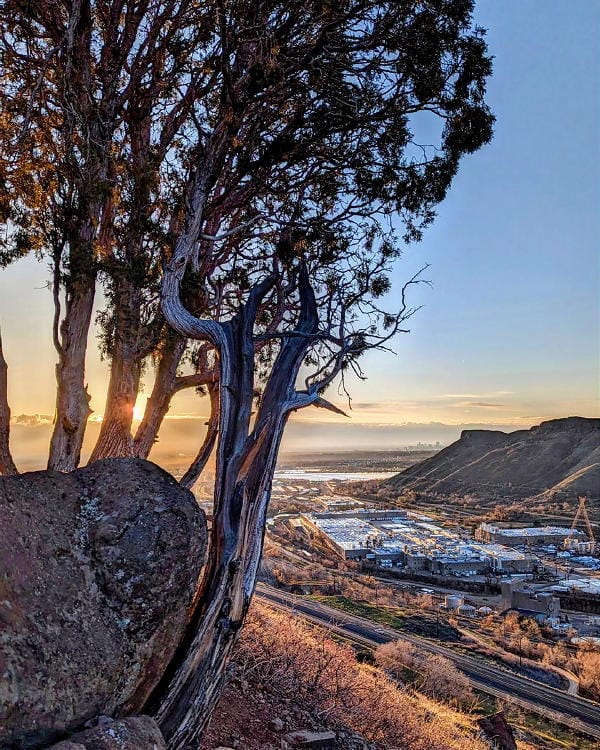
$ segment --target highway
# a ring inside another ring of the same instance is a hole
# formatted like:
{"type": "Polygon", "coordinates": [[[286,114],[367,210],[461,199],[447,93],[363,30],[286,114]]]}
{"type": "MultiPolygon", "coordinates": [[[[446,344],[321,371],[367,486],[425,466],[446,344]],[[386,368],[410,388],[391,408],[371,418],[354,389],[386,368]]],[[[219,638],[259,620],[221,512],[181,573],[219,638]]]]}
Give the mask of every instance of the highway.
{"type": "Polygon", "coordinates": [[[452,661],[469,679],[474,689],[512,702],[522,707],[575,730],[600,739],[600,705],[528,678],[518,676],[503,668],[474,657],[458,653],[450,648],[416,636],[382,626],[366,619],[348,614],[322,604],[275,589],[259,582],[256,593],[258,599],[278,608],[291,609],[298,615],[312,622],[325,627],[351,641],[371,647],[400,637],[415,644],[421,649],[444,656],[452,661]]]}

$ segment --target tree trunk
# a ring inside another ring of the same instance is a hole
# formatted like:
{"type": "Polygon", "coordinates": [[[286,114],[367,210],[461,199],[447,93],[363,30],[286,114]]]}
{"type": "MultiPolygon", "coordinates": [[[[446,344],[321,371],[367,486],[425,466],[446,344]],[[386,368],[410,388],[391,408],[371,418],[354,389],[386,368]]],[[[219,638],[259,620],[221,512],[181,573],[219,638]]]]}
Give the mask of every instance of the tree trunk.
{"type": "Polygon", "coordinates": [[[67,290],[67,297],[65,317],[61,325],[61,336],[59,358],[56,368],[57,390],[55,420],[47,469],[68,472],[78,467],[88,417],[92,413],[89,406],[90,399],[85,382],[85,364],[88,334],[92,317],[95,293],[95,275],[90,273],[69,284],[67,290]]]}
{"type": "Polygon", "coordinates": [[[218,433],[219,421],[219,391],[218,382],[207,385],[209,393],[211,405],[211,410],[207,426],[207,432],[201,447],[196,457],[186,472],[180,480],[180,484],[187,489],[191,489],[198,479],[205,467],[211,455],[215,445],[218,433]]]}
{"type": "Polygon", "coordinates": [[[0,334],[0,475],[13,475],[18,473],[16,466],[13,460],[9,445],[10,427],[10,416],[11,414],[8,399],[8,391],[7,364],[3,354],[1,331],[0,334]]]}
{"type": "Polygon", "coordinates": [[[295,391],[295,381],[308,344],[302,334],[315,332],[317,324],[315,300],[306,273],[301,276],[302,308],[297,330],[301,335],[285,340],[276,359],[251,434],[250,424],[254,394],[254,349],[253,330],[257,308],[273,283],[271,277],[252,289],[246,304],[231,323],[222,324],[194,319],[179,301],[177,281],[167,273],[163,286],[163,309],[167,321],[181,333],[207,339],[218,349],[220,361],[220,405],[214,509],[209,558],[187,633],[167,671],[145,708],[155,714],[170,750],[191,750],[198,746],[198,740],[219,697],[231,652],[246,615],[255,586],[263,545],[267,510],[279,447],[295,391]]]}
{"type": "Polygon", "coordinates": [[[134,408],[138,394],[144,354],[141,350],[141,315],[142,293],[128,278],[124,277],[116,282],[117,288],[114,313],[115,317],[114,341],[112,346],[110,376],[104,413],[100,433],[89,460],[90,463],[101,459],[134,455],[133,437],[131,432],[134,408]]]}
{"type": "Polygon", "coordinates": [[[65,170],[65,196],[60,229],[67,246],[66,275],[62,280],[62,243],[55,259],[54,273],[55,315],[54,338],[59,357],[56,369],[57,388],[55,418],[47,469],[69,472],[78,467],[88,418],[91,413],[89,404],[91,399],[85,383],[85,365],[88,337],[93,311],[97,273],[96,239],[110,223],[110,211],[104,211],[110,198],[109,174],[113,157],[111,139],[120,117],[109,107],[104,107],[95,96],[98,92],[94,82],[92,44],[94,21],[92,3],[88,0],[65,8],[66,20],[73,30],[60,41],[61,54],[64,46],[64,81],[59,82],[62,112],[61,138],[62,160],[65,170]],[[65,314],[59,330],[59,288],[63,280],[65,291],[65,314]]]}
{"type": "Polygon", "coordinates": [[[213,523],[211,531],[210,557],[203,575],[203,585],[187,634],[170,668],[152,697],[148,708],[154,712],[171,750],[188,750],[197,746],[198,739],[219,696],[229,656],[247,611],[255,582],[253,571],[257,570],[261,552],[264,521],[270,488],[269,446],[274,439],[268,440],[266,431],[256,440],[250,441],[248,436],[253,397],[253,351],[248,352],[248,341],[243,334],[244,322],[239,320],[226,329],[230,352],[223,355],[236,367],[222,367],[222,382],[220,390],[220,419],[213,523]],[[240,353],[240,347],[246,351],[233,359],[231,353],[240,353]]]}
{"type": "Polygon", "coordinates": [[[137,430],[133,444],[133,454],[140,458],[147,458],[154,444],[158,438],[158,433],[163,420],[169,409],[174,392],[173,385],[176,379],[178,368],[186,347],[186,339],[173,331],[169,331],[163,348],[161,352],[152,393],[148,399],[143,418],[137,430]]]}
{"type": "Polygon", "coordinates": [[[131,430],[134,408],[137,397],[141,372],[141,363],[138,358],[127,356],[121,352],[113,354],[112,359],[105,411],[99,436],[89,459],[89,463],[106,458],[117,457],[134,456],[133,441],[131,430]]]}
{"type": "Polygon", "coordinates": [[[205,586],[190,626],[188,639],[182,644],[177,667],[166,674],[171,680],[165,694],[155,697],[149,708],[156,710],[156,716],[170,750],[189,750],[198,746],[198,741],[219,698],[231,653],[246,616],[254,589],[262,552],[267,509],[279,442],[284,427],[280,424],[258,450],[248,474],[239,460],[220,473],[220,508],[213,521],[210,559],[204,578],[205,586]]]}

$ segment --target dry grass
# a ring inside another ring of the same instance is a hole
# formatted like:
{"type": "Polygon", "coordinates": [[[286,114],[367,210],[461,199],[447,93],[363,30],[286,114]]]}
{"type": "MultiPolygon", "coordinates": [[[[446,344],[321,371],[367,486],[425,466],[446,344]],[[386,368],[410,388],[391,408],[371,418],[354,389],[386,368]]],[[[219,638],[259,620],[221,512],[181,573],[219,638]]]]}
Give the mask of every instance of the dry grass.
{"type": "Polygon", "coordinates": [[[478,736],[470,717],[422,695],[399,689],[380,669],[357,663],[353,650],[331,640],[323,630],[308,625],[288,615],[258,604],[254,606],[243,631],[237,661],[246,677],[254,683],[268,685],[283,697],[292,698],[332,723],[346,726],[390,750],[489,750],[489,745],[478,736]]]}

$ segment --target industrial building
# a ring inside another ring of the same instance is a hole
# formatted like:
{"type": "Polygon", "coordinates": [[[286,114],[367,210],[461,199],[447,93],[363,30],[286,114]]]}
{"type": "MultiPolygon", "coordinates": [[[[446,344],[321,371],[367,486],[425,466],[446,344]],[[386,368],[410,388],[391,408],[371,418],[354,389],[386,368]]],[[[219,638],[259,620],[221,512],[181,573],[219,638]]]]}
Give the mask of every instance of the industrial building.
{"type": "Polygon", "coordinates": [[[483,522],[475,531],[475,538],[479,541],[486,543],[495,543],[513,546],[518,545],[528,545],[533,546],[550,544],[561,546],[566,538],[571,534],[580,539],[585,538],[581,531],[563,527],[545,526],[521,528],[509,528],[483,522]]]}
{"type": "Polygon", "coordinates": [[[453,530],[446,529],[433,523],[428,517],[400,510],[367,509],[354,511],[314,513],[303,515],[303,522],[309,534],[316,536],[344,559],[371,561],[382,567],[402,567],[412,572],[420,571],[443,575],[468,576],[489,574],[526,573],[531,571],[536,560],[533,556],[498,544],[483,544],[465,537],[453,530]]]}
{"type": "Polygon", "coordinates": [[[515,609],[520,613],[532,617],[541,622],[549,621],[551,622],[560,620],[560,599],[551,592],[535,591],[524,587],[516,588],[514,582],[507,582],[502,584],[502,600],[503,606],[506,610],[515,609]]]}

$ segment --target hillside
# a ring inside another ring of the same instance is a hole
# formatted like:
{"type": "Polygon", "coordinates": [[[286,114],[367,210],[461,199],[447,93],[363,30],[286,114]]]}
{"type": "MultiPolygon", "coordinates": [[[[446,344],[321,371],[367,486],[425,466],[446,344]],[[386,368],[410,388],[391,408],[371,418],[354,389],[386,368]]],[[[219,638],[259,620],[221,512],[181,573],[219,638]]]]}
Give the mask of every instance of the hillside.
{"type": "Polygon", "coordinates": [[[399,494],[406,491],[446,494],[457,493],[485,497],[513,497],[554,496],[573,497],[580,493],[586,493],[592,498],[597,498],[600,490],[600,419],[570,417],[544,422],[534,428],[509,433],[481,430],[464,430],[459,440],[428,459],[411,467],[380,484],[382,488],[399,494]]]}
{"type": "MultiPolygon", "coordinates": [[[[489,698],[474,700],[461,692],[462,680],[440,678],[437,668],[446,666],[435,660],[429,663],[429,672],[438,674],[434,682],[420,684],[419,690],[438,690],[444,684],[456,695],[435,698],[393,680],[379,667],[371,663],[373,655],[363,649],[358,653],[348,645],[332,639],[331,634],[298,618],[254,601],[230,669],[230,678],[200,744],[199,750],[284,750],[298,747],[334,750],[490,750],[499,748],[498,731],[506,742],[501,747],[520,750],[591,750],[593,744],[576,735],[569,736],[557,726],[542,724],[543,734],[537,731],[539,724],[516,706],[489,698]],[[492,713],[500,709],[504,715],[492,713]]],[[[402,673],[403,678],[422,680],[409,670],[402,673]]]]}
{"type": "Polygon", "coordinates": [[[330,750],[489,750],[490,746],[481,735],[475,715],[418,693],[401,689],[380,670],[366,663],[358,663],[354,649],[331,639],[326,631],[308,624],[291,615],[256,602],[252,608],[237,648],[230,681],[202,740],[201,750],[236,748],[240,750],[280,750],[287,747],[326,748],[330,750]],[[291,739],[296,731],[302,734],[327,733],[329,741],[296,742],[291,739]]]}

